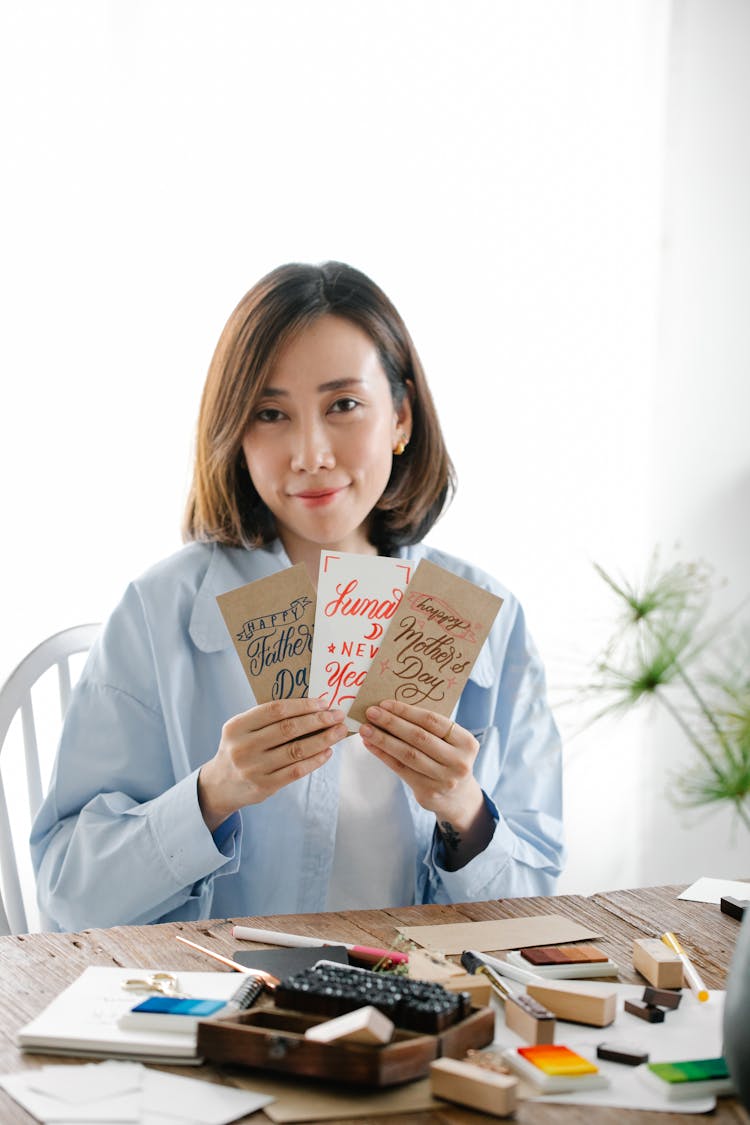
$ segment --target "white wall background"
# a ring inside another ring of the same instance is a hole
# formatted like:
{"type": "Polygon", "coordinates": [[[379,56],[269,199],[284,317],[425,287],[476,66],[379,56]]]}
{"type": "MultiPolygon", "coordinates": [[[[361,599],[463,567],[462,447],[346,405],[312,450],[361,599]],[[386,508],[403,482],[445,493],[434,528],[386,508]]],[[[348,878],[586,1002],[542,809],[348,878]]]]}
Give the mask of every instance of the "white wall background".
{"type": "MultiPolygon", "coordinates": [[[[2,122],[0,437],[4,555],[0,602],[0,679],[40,637],[74,622],[103,619],[133,575],[177,547],[200,390],[215,341],[232,306],[261,273],[283,261],[342,257],[370,273],[399,305],[425,362],[460,477],[458,498],[431,540],[492,570],[521,597],[546,663],[554,700],[568,698],[607,632],[609,603],[589,564],[593,558],[627,573],[642,569],[654,543],[680,538],[730,577],[736,602],[748,593],[750,458],[748,450],[750,225],[750,8],[741,0],[559,0],[401,0],[262,3],[258,0],[0,0],[0,99],[2,122]]],[[[748,839],[715,817],[698,829],[663,803],[664,765],[686,755],[679,737],[655,720],[634,718],[567,740],[566,798],[570,859],[560,890],[583,891],[717,874],[750,875],[748,839]]],[[[566,736],[580,725],[577,710],[558,711],[566,736]]]]}
{"type": "MultiPolygon", "coordinates": [[[[729,614],[744,602],[744,611],[727,624],[727,639],[744,637],[744,648],[734,645],[735,659],[750,658],[747,600],[750,588],[750,236],[750,6],[743,0],[722,0],[716,5],[690,0],[674,5],[670,46],[665,195],[659,344],[652,398],[655,425],[653,479],[649,506],[652,534],[667,542],[678,539],[684,556],[707,559],[728,582],[718,606],[729,614]]],[[[643,815],[653,829],[642,837],[640,866],[658,883],[665,879],[690,880],[696,871],[750,877],[750,838],[729,816],[677,815],[661,786],[649,787],[643,815]]],[[[677,771],[684,760],[684,742],[662,718],[645,730],[644,749],[663,771],[677,771]]]]}

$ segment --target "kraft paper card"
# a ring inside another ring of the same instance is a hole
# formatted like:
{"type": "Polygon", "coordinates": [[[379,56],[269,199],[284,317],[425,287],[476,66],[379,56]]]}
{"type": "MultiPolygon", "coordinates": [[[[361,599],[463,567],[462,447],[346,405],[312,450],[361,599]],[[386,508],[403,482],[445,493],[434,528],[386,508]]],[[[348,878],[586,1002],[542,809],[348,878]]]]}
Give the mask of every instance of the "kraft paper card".
{"type": "Polygon", "coordinates": [[[263,1113],[275,1123],[315,1122],[362,1117],[368,1118],[424,1112],[446,1106],[445,1102],[432,1097],[428,1078],[381,1090],[353,1085],[335,1085],[318,1081],[277,1076],[258,1070],[250,1072],[234,1068],[232,1072],[232,1083],[257,1093],[271,1096],[277,1100],[263,1108],[263,1113]]]}
{"type": "MultiPolygon", "coordinates": [[[[378,654],[385,629],[397,613],[413,570],[412,564],[407,560],[347,553],[321,551],[310,682],[310,696],[322,696],[331,707],[340,707],[346,714],[364,680],[371,662],[378,654]]],[[[350,730],[356,731],[360,723],[347,721],[350,730]]]]}
{"type": "Polygon", "coordinates": [[[315,591],[304,564],[299,564],[220,595],[216,599],[257,702],[263,703],[278,699],[301,698],[308,696],[309,673],[313,644],[315,605],[315,591]]]}
{"type": "Polygon", "coordinates": [[[432,925],[399,928],[399,932],[406,938],[425,948],[447,954],[458,954],[468,949],[480,952],[496,952],[542,945],[567,943],[597,938],[601,935],[588,927],[562,915],[551,914],[507,919],[432,925]]]}
{"type": "Polygon", "coordinates": [[[391,698],[448,716],[452,713],[502,603],[501,598],[423,559],[415,571],[404,596],[386,631],[379,653],[364,681],[351,708],[350,718],[364,723],[366,708],[391,698]]]}

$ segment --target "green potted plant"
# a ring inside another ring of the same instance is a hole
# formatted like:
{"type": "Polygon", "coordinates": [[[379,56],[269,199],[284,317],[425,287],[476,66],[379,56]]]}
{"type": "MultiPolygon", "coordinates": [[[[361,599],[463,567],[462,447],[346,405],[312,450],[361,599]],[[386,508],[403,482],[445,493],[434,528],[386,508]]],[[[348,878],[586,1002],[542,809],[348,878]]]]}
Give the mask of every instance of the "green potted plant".
{"type": "Polygon", "coordinates": [[[710,612],[716,585],[709,567],[702,563],[678,561],[664,566],[656,550],[643,580],[636,583],[618,580],[596,563],[595,568],[619,603],[615,630],[596,661],[584,694],[597,705],[592,721],[605,715],[626,712],[650,699],[666,710],[683,733],[693,751],[691,764],[674,779],[673,791],[676,802],[689,807],[731,803],[740,821],[750,829],[750,648],[728,620],[712,622],[710,612]]]}

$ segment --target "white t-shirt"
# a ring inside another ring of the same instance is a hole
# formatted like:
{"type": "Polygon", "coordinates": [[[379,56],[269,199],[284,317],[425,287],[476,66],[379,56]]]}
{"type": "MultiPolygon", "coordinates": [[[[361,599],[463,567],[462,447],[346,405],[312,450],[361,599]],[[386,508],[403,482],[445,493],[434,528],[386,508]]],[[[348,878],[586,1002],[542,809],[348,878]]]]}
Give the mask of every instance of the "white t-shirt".
{"type": "Polygon", "coordinates": [[[327,910],[366,909],[406,906],[414,904],[415,884],[416,840],[413,821],[401,781],[396,775],[365,749],[359,735],[353,735],[338,745],[335,751],[339,756],[340,793],[335,847],[327,900],[327,910]]]}

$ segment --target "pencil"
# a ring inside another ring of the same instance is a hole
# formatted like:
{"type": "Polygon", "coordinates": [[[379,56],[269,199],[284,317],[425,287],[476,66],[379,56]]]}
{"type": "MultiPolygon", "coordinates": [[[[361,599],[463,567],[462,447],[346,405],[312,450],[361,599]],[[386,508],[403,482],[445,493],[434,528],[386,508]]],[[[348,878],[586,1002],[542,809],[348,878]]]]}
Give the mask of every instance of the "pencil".
{"type": "Polygon", "coordinates": [[[229,967],[235,971],[260,978],[268,987],[274,987],[279,983],[278,979],[265,971],[245,966],[235,961],[179,935],[175,935],[178,941],[229,967]]]}
{"type": "Polygon", "coordinates": [[[661,939],[673,952],[677,954],[682,962],[684,975],[688,982],[689,986],[694,992],[698,1000],[702,1002],[708,1001],[709,993],[697,970],[684,951],[674,933],[666,932],[661,935],[661,939]]]}
{"type": "Polygon", "coordinates": [[[508,999],[514,999],[514,994],[507,986],[499,974],[489,965],[484,962],[478,954],[473,951],[464,951],[461,956],[461,964],[471,974],[480,973],[486,976],[491,986],[498,996],[504,1001],[508,999]]]}

